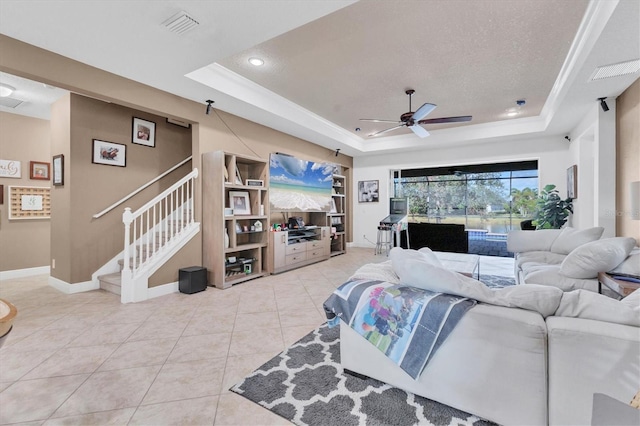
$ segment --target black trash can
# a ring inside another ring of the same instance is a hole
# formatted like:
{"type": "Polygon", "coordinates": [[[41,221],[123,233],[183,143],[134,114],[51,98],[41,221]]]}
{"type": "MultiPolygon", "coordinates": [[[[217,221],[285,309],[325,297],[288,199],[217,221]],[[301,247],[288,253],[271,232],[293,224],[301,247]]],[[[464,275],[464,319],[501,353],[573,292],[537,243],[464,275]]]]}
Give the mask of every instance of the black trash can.
{"type": "Polygon", "coordinates": [[[179,269],[179,292],[187,294],[191,294],[206,290],[207,284],[207,272],[206,268],[199,266],[193,266],[191,267],[183,268],[179,269]]]}

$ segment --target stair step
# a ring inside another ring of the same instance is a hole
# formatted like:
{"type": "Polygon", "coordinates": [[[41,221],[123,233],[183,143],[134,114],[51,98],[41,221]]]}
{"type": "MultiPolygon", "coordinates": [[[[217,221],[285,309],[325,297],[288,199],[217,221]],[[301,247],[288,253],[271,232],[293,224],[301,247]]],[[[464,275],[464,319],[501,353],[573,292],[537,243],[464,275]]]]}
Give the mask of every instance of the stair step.
{"type": "Polygon", "coordinates": [[[100,288],[106,291],[116,294],[121,295],[121,273],[113,273],[99,276],[98,279],[100,283],[100,288]]]}

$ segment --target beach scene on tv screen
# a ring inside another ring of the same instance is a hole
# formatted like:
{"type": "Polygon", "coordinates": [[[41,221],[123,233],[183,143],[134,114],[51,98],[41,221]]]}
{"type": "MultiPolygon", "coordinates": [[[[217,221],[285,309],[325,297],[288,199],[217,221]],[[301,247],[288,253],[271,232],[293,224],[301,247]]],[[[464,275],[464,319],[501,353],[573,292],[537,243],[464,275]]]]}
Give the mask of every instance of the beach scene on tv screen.
{"type": "Polygon", "coordinates": [[[299,211],[303,212],[314,211],[330,211],[331,205],[331,196],[334,165],[329,163],[322,163],[305,160],[282,154],[270,154],[270,181],[269,198],[272,211],[299,211]]]}

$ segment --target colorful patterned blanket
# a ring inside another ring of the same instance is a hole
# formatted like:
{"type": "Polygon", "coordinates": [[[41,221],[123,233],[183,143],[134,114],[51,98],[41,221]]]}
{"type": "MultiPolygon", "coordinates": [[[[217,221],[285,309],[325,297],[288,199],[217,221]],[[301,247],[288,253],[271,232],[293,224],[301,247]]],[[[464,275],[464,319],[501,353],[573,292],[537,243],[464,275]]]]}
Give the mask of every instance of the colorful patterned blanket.
{"type": "Polygon", "coordinates": [[[335,326],[341,320],[366,339],[412,377],[417,379],[429,361],[455,327],[466,311],[475,305],[476,301],[462,297],[429,291],[404,285],[397,285],[377,280],[351,279],[341,286],[325,301],[324,307],[330,326],[335,326]]]}

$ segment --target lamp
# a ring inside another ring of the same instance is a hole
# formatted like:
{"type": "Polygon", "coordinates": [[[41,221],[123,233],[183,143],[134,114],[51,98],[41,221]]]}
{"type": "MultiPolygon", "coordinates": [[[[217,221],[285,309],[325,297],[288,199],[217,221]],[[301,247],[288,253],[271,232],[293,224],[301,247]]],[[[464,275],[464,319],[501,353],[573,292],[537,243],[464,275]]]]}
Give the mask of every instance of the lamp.
{"type": "Polygon", "coordinates": [[[7,97],[11,95],[16,89],[15,88],[11,86],[6,84],[0,83],[0,97],[7,97]]]}
{"type": "Polygon", "coordinates": [[[600,105],[604,112],[610,111],[609,110],[609,108],[606,102],[605,103],[606,97],[602,97],[597,99],[600,101],[600,105]]]}
{"type": "Polygon", "coordinates": [[[640,181],[634,181],[636,182],[631,182],[630,186],[631,194],[630,200],[631,210],[631,220],[640,220],[640,181]]]}

